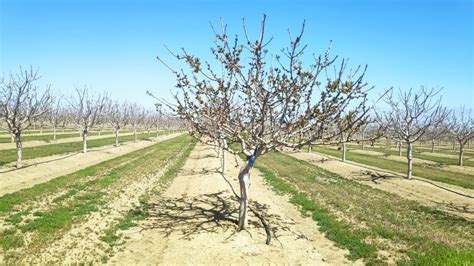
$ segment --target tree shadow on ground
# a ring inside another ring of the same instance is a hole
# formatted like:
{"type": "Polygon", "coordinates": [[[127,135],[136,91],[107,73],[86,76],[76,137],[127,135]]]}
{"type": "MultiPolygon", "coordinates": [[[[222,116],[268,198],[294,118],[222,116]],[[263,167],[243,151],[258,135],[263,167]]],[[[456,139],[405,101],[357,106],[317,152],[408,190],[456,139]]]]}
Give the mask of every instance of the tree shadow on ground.
{"type": "Polygon", "coordinates": [[[377,172],[369,170],[362,170],[357,174],[355,175],[357,180],[362,181],[370,181],[375,183],[376,184],[381,184],[377,181],[382,180],[387,180],[400,178],[401,177],[396,175],[385,173],[377,172]]]}
{"type": "MultiPolygon", "coordinates": [[[[141,231],[150,230],[156,230],[168,237],[172,234],[180,234],[182,239],[191,240],[196,236],[200,234],[213,233],[225,235],[225,239],[231,239],[238,231],[238,199],[234,196],[230,196],[225,190],[217,193],[200,195],[197,197],[188,197],[184,194],[182,197],[170,198],[157,198],[149,204],[149,216],[146,221],[141,224],[141,231]]],[[[270,206],[253,201],[249,205],[271,224],[271,232],[274,238],[278,241],[279,236],[290,233],[297,238],[307,238],[303,235],[292,231],[290,227],[295,222],[292,220],[284,220],[279,215],[269,214],[268,209],[270,206]]],[[[257,218],[250,214],[248,227],[244,231],[254,240],[265,242],[265,237],[264,228],[257,218]]]]}

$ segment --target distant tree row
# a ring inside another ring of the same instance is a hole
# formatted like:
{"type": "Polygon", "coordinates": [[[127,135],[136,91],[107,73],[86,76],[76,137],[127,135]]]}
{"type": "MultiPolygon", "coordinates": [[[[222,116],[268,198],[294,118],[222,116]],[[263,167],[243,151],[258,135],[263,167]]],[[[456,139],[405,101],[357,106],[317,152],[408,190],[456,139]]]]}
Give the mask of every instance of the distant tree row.
{"type": "Polygon", "coordinates": [[[35,123],[39,123],[42,129],[45,124],[52,127],[53,140],[56,141],[56,132],[59,127],[65,128],[70,125],[78,129],[83,141],[83,152],[87,153],[87,140],[89,132],[94,128],[99,130],[99,134],[103,127],[112,127],[115,134],[115,146],[119,145],[119,131],[129,125],[133,131],[135,141],[137,141],[137,131],[144,128],[151,136],[151,131],[154,127],[157,131],[159,127],[179,125],[179,121],[162,112],[161,104],[157,104],[153,109],[143,107],[137,104],[113,99],[106,93],[95,93],[87,88],[76,88],[73,95],[66,96],[53,94],[49,86],[43,89],[39,88],[36,83],[39,79],[38,71],[30,67],[29,69],[20,69],[18,73],[0,77],[0,117],[2,128],[11,134],[12,140],[16,143],[17,155],[16,167],[20,168],[22,164],[22,133],[35,123]]]}

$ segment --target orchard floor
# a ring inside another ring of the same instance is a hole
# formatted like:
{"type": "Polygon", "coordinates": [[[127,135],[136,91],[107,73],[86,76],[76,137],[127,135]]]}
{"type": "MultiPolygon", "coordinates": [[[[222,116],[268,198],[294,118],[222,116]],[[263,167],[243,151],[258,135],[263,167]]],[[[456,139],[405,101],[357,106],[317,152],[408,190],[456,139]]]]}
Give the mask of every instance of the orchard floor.
{"type": "Polygon", "coordinates": [[[338,174],[346,178],[352,179],[375,188],[396,194],[407,199],[416,201],[424,205],[443,210],[448,212],[468,219],[474,221],[474,191],[466,188],[416,177],[412,180],[408,180],[397,174],[384,170],[371,167],[370,168],[363,165],[351,162],[341,162],[340,159],[329,156],[316,153],[298,152],[296,153],[291,153],[291,155],[299,159],[315,164],[320,167],[331,172],[338,174]],[[468,197],[460,195],[461,194],[467,195],[468,197]]]}
{"type": "Polygon", "coordinates": [[[154,144],[158,141],[162,141],[176,137],[182,133],[164,135],[157,138],[154,141],[142,141],[122,143],[119,147],[111,146],[107,146],[90,149],[86,154],[79,152],[62,155],[57,155],[29,160],[24,161],[25,168],[18,169],[13,166],[8,166],[0,168],[0,196],[33,186],[40,183],[46,182],[57,177],[68,174],[113,158],[154,144]]]}
{"type": "Polygon", "coordinates": [[[224,177],[216,171],[220,164],[212,148],[198,144],[169,188],[160,195],[152,196],[150,200],[150,215],[136,227],[123,231],[126,241],[122,246],[118,247],[115,254],[107,263],[126,265],[175,264],[202,264],[206,265],[225,264],[269,264],[338,265],[355,264],[344,257],[348,252],[337,247],[318,230],[318,225],[309,218],[304,218],[298,210],[286,197],[278,195],[265,184],[262,177],[257,170],[252,169],[250,192],[251,207],[258,211],[269,222],[272,233],[271,245],[265,245],[266,235],[261,222],[254,214],[250,212],[249,225],[246,230],[238,232],[236,222],[238,215],[238,204],[231,187],[238,193],[237,173],[239,169],[233,156],[227,155],[227,170],[224,177]]]}

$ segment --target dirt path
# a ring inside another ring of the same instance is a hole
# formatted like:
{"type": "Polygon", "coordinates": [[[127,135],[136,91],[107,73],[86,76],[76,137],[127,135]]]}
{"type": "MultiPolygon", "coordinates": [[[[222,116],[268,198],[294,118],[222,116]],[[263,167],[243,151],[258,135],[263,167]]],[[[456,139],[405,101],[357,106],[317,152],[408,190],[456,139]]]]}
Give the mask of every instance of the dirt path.
{"type": "Polygon", "coordinates": [[[370,186],[376,188],[396,194],[408,199],[417,201],[425,205],[443,210],[469,219],[474,221],[474,199],[457,194],[430,184],[431,183],[469,196],[474,197],[474,191],[456,186],[429,180],[417,177],[413,180],[407,180],[400,176],[374,167],[368,168],[356,163],[344,163],[334,157],[312,153],[299,152],[290,154],[296,158],[310,162],[322,168],[348,178],[370,186]]]}
{"type": "Polygon", "coordinates": [[[286,197],[277,195],[268,187],[255,169],[253,170],[249,197],[253,200],[252,206],[260,212],[269,221],[273,234],[271,245],[265,245],[266,234],[259,219],[250,213],[249,228],[241,232],[237,232],[236,220],[238,216],[238,206],[228,183],[238,190],[236,175],[238,171],[233,157],[228,156],[226,179],[216,172],[219,162],[212,148],[198,144],[176,179],[164,193],[150,200],[150,217],[139,226],[123,232],[129,239],[122,248],[109,262],[113,264],[133,265],[140,264],[202,264],[206,265],[225,264],[307,264],[318,265],[331,264],[335,265],[350,264],[344,256],[349,252],[337,248],[319,232],[317,224],[309,218],[303,218],[295,206],[288,202],[286,197]]]}
{"type": "MultiPolygon", "coordinates": [[[[28,141],[22,142],[22,144],[24,148],[31,147],[41,146],[45,145],[56,144],[74,142],[82,141],[82,137],[72,137],[68,138],[61,138],[54,142],[39,141],[39,140],[28,141]]],[[[114,135],[112,134],[102,134],[104,135],[100,135],[88,136],[87,140],[91,140],[100,139],[114,137],[114,135]]],[[[17,148],[15,143],[0,143],[0,150],[13,149],[17,148]]],[[[124,134],[120,134],[120,136],[133,135],[133,133],[122,133],[124,134]]]]}
{"type": "MultiPolygon", "coordinates": [[[[113,158],[145,147],[156,143],[156,141],[140,141],[125,143],[118,147],[110,146],[100,147],[89,150],[87,154],[79,153],[73,153],[65,155],[57,155],[29,160],[24,161],[25,167],[17,170],[11,167],[7,168],[5,167],[0,169],[0,196],[5,194],[14,192],[18,190],[30,187],[36,184],[42,183],[60,176],[74,172],[78,170],[113,158]]],[[[162,141],[175,137],[183,133],[161,136],[155,140],[162,141]]]]}

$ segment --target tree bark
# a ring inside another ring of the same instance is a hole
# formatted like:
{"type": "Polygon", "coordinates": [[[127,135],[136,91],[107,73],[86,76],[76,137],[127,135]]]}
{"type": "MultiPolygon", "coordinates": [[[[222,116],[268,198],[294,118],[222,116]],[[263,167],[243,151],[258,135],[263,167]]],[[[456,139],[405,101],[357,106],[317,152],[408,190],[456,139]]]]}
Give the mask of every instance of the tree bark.
{"type": "Polygon", "coordinates": [[[119,145],[119,129],[115,129],[115,146],[118,147],[119,145]]]}
{"type": "Polygon", "coordinates": [[[250,169],[250,165],[248,161],[245,166],[242,167],[239,173],[238,179],[239,179],[240,192],[240,196],[239,219],[239,223],[238,221],[239,230],[245,229],[247,227],[248,223],[248,201],[249,203],[248,195],[250,183],[250,175],[249,171],[250,169]]]}
{"type": "Polygon", "coordinates": [[[399,154],[399,156],[402,156],[402,142],[400,142],[402,141],[398,142],[399,154]]]}
{"type": "Polygon", "coordinates": [[[53,129],[53,140],[55,143],[56,139],[56,128],[54,125],[52,129],[53,129]]]}
{"type": "Polygon", "coordinates": [[[83,132],[82,136],[83,140],[83,153],[87,153],[87,132],[83,132]]]}
{"type": "Polygon", "coordinates": [[[342,144],[342,162],[345,162],[346,160],[346,144],[344,141],[342,144]]]}
{"type": "Polygon", "coordinates": [[[408,143],[407,153],[408,167],[407,179],[411,179],[412,177],[413,157],[413,154],[412,156],[413,150],[413,145],[412,143],[408,143]]]}
{"type": "Polygon", "coordinates": [[[15,135],[15,139],[17,151],[17,155],[16,168],[21,168],[22,166],[22,146],[21,137],[21,133],[16,133],[15,135]]]}
{"type": "Polygon", "coordinates": [[[459,160],[458,164],[459,166],[463,166],[463,162],[464,150],[464,143],[460,143],[459,156],[459,160]]]}
{"type": "Polygon", "coordinates": [[[311,153],[312,151],[312,146],[310,142],[308,145],[308,153],[311,153]]]}
{"type": "Polygon", "coordinates": [[[433,138],[432,141],[431,145],[432,143],[431,148],[431,153],[434,153],[435,142],[433,138]]]}

